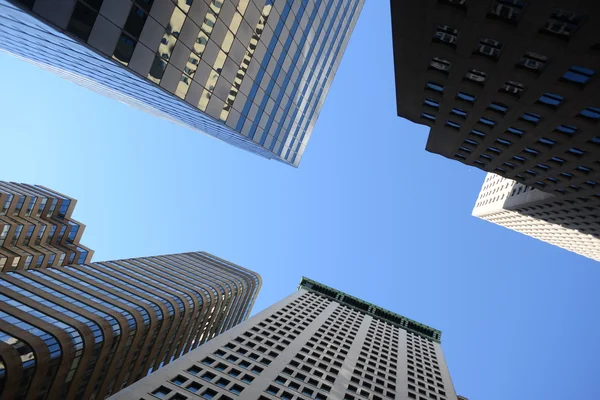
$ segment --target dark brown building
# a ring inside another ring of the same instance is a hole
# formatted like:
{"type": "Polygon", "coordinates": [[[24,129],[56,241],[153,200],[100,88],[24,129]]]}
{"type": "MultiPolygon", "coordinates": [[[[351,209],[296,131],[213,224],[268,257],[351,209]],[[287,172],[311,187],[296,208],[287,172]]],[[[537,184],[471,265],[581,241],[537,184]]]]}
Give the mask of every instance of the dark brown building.
{"type": "Polygon", "coordinates": [[[34,268],[41,268],[71,264],[80,264],[90,262],[94,251],[78,243],[86,226],[70,218],[78,201],[42,186],[6,182],[0,181],[0,271],[4,272],[34,268]]]}
{"type": "Polygon", "coordinates": [[[600,2],[593,0],[554,0],[550,1],[500,0],[443,0],[403,1],[391,0],[398,115],[431,128],[426,146],[427,150],[558,196],[569,196],[582,205],[597,207],[600,201],[600,137],[598,126],[600,119],[600,34],[600,2]]]}
{"type": "Polygon", "coordinates": [[[262,284],[258,274],[203,252],[194,252],[153,257],[138,258],[53,268],[4,273],[0,274],[0,399],[102,399],[188,352],[247,318],[262,284]]]}

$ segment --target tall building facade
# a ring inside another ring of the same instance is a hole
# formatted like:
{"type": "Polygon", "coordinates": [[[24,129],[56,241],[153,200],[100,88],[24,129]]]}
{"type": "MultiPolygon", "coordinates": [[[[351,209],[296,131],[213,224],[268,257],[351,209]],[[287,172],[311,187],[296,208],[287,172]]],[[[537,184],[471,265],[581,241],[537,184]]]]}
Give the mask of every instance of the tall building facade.
{"type": "Polygon", "coordinates": [[[600,262],[600,209],[590,200],[585,201],[573,196],[556,196],[502,177],[498,175],[489,173],[484,182],[473,211],[472,215],[485,220],[568,250],[600,262]]]}
{"type": "Polygon", "coordinates": [[[83,265],[0,273],[0,399],[102,399],[188,352],[247,318],[262,283],[258,274],[206,253],[198,252],[111,261],[83,265]]]}
{"type": "Polygon", "coordinates": [[[49,0],[0,0],[0,48],[82,85],[138,108],[207,134],[263,156],[295,166],[299,164],[363,4],[364,0],[74,0],[57,2],[49,0]]]}
{"type": "Polygon", "coordinates": [[[190,353],[113,396],[112,400],[138,399],[153,400],[157,398],[179,400],[202,398],[220,400],[242,399],[247,400],[361,400],[406,399],[429,400],[458,400],[455,392],[440,344],[441,332],[429,327],[304,277],[298,291],[190,353]]]}
{"type": "Polygon", "coordinates": [[[79,243],[86,226],[70,218],[78,201],[42,186],[6,182],[0,181],[0,272],[59,266],[75,263],[79,264],[90,262],[93,253],[90,249],[79,243]]]}
{"type": "Polygon", "coordinates": [[[575,194],[600,205],[600,137],[598,131],[600,116],[600,44],[597,27],[600,23],[600,3],[596,1],[454,0],[397,1],[391,0],[398,115],[430,128],[426,150],[559,196],[575,194]]]}

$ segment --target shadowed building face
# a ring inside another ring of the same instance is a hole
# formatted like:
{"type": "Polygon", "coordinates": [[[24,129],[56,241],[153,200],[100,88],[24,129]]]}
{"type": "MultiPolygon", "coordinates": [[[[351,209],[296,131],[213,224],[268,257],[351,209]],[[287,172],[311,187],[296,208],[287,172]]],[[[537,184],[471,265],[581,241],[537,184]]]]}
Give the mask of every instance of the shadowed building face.
{"type": "Polygon", "coordinates": [[[598,127],[600,120],[600,43],[598,39],[598,28],[600,21],[600,2],[591,0],[575,2],[566,0],[556,1],[453,0],[407,1],[391,0],[398,116],[430,127],[426,150],[443,156],[519,182],[523,184],[557,196],[569,196],[581,207],[600,207],[600,138],[598,127]]]}
{"type": "Polygon", "coordinates": [[[10,399],[33,398],[37,399],[104,398],[186,353],[234,326],[247,318],[260,288],[260,275],[206,253],[199,252],[130,259],[0,274],[0,397],[10,399]]]}
{"type": "Polygon", "coordinates": [[[355,24],[365,0],[160,0],[72,0],[56,2],[45,0],[0,0],[0,48],[84,86],[143,110],[212,136],[257,154],[295,166],[299,165],[355,24]]]}

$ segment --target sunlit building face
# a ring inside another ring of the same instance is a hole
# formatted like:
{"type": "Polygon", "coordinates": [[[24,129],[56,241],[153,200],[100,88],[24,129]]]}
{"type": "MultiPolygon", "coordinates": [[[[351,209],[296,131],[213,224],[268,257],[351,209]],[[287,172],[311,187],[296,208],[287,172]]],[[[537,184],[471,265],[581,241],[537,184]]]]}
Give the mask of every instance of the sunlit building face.
{"type": "Polygon", "coordinates": [[[85,86],[136,107],[215,137],[263,156],[295,166],[299,164],[350,36],[365,0],[194,0],[162,1],[82,0],[53,4],[40,0],[0,0],[0,48],[85,86]]]}

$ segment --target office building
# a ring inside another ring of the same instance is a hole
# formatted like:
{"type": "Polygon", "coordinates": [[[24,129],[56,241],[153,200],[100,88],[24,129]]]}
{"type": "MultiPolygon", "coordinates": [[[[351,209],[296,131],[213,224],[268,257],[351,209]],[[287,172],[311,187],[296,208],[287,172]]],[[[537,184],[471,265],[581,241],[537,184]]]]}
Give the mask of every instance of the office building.
{"type": "Polygon", "coordinates": [[[600,24],[600,1],[454,0],[403,1],[391,1],[398,116],[430,127],[426,150],[558,196],[577,194],[598,206],[600,199],[600,139],[598,128],[600,117],[600,42],[598,31],[600,24]]]}
{"type": "Polygon", "coordinates": [[[524,234],[595,260],[600,262],[600,209],[590,200],[584,201],[576,197],[578,195],[556,196],[502,177],[494,174],[488,173],[472,213],[474,216],[524,234]]]}
{"type": "Polygon", "coordinates": [[[91,261],[93,251],[79,243],[84,230],[86,226],[70,218],[77,202],[76,200],[42,186],[6,182],[0,181],[0,272],[59,266],[75,263],[79,264],[91,261]]]}
{"type": "Polygon", "coordinates": [[[387,310],[314,281],[302,278],[298,291],[169,365],[113,396],[110,400],[153,399],[180,400],[202,398],[220,400],[273,400],[277,399],[298,400],[381,400],[386,399],[453,400],[457,399],[440,344],[441,332],[387,310]]]}
{"type": "Polygon", "coordinates": [[[128,0],[72,0],[59,2],[48,0],[0,0],[0,48],[79,84],[140,109],[220,139],[257,154],[295,166],[299,164],[363,4],[364,0],[128,0]]]}
{"type": "Polygon", "coordinates": [[[131,259],[4,273],[0,274],[0,399],[102,399],[188,352],[247,318],[261,285],[260,275],[206,253],[197,252],[131,259]]]}

